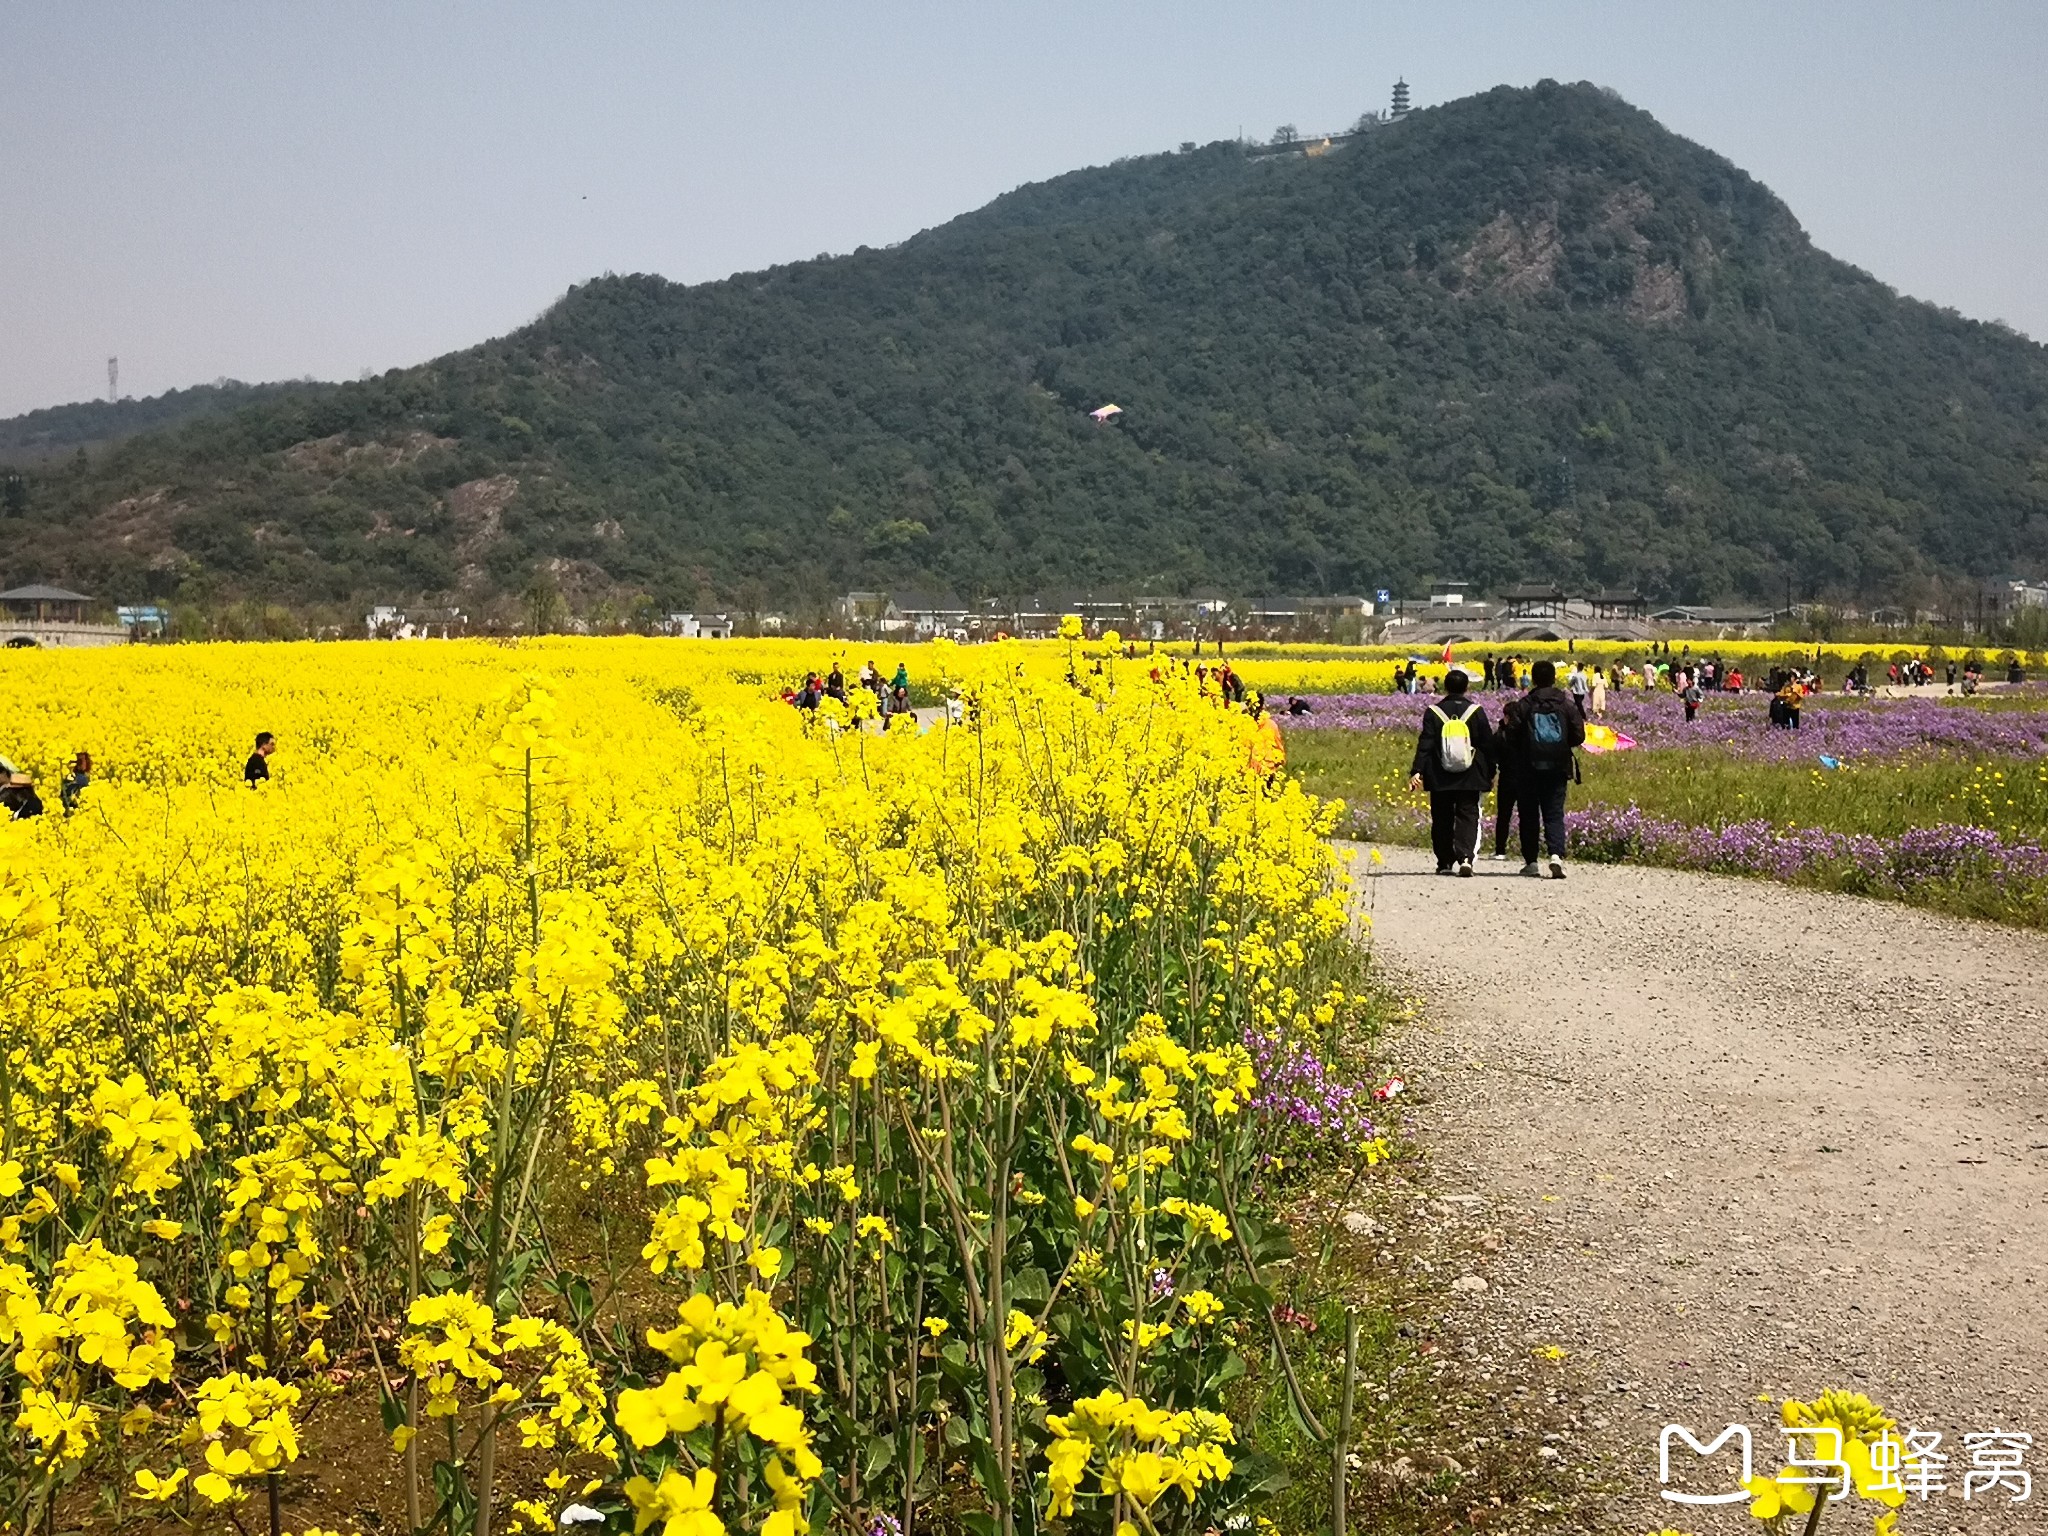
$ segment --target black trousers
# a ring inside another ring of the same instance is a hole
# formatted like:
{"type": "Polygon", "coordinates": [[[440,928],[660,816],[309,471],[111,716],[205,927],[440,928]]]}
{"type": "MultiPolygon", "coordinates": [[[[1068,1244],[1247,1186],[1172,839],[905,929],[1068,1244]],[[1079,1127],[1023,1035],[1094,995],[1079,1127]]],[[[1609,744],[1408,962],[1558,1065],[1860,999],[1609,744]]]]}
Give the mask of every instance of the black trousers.
{"type": "Polygon", "coordinates": [[[1519,796],[1519,789],[1516,781],[1503,776],[1496,788],[1496,803],[1494,833],[1494,851],[1498,854],[1505,854],[1508,844],[1510,826],[1516,810],[1519,796]]]}
{"type": "Polygon", "coordinates": [[[1476,855],[1479,835],[1481,791],[1452,791],[1431,793],[1431,830],[1432,844],[1438,867],[1443,868],[1472,860],[1476,855]]]}
{"type": "Polygon", "coordinates": [[[1519,782],[1520,838],[1524,863],[1537,863],[1539,829],[1552,857],[1563,858],[1566,852],[1565,809],[1569,775],[1563,771],[1527,773],[1519,782]]]}

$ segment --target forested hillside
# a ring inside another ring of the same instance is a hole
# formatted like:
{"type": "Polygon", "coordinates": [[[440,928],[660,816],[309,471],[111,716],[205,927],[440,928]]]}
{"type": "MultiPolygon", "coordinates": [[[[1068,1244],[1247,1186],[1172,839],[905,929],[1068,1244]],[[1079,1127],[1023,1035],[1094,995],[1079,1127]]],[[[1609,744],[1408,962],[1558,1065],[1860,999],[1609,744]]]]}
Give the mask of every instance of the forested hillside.
{"type": "Polygon", "coordinates": [[[14,418],[0,419],[0,464],[12,468],[31,466],[68,453],[107,446],[137,434],[231,411],[241,406],[271,398],[304,385],[294,382],[253,385],[226,379],[141,399],[97,400],[40,409],[14,418]]]}
{"type": "Polygon", "coordinates": [[[685,288],[652,276],[606,277],[574,289],[532,326],[471,350],[363,382],[293,391],[32,473],[10,505],[0,570],[118,596],[259,595],[302,601],[520,592],[540,577],[576,597],[644,593],[663,603],[807,603],[852,586],[946,587],[969,597],[1041,589],[1410,590],[1434,574],[1485,583],[1542,578],[1636,585],[1656,597],[1909,597],[1934,576],[2048,569],[2048,349],[1902,296],[1813,248],[1788,208],[1744,172],[1598,88],[1544,83],[1423,110],[1319,155],[1252,156],[1234,142],[1131,160],[1025,187],[905,243],[685,288]],[[1111,401],[1126,414],[1100,427],[1084,413],[1111,401]]]}

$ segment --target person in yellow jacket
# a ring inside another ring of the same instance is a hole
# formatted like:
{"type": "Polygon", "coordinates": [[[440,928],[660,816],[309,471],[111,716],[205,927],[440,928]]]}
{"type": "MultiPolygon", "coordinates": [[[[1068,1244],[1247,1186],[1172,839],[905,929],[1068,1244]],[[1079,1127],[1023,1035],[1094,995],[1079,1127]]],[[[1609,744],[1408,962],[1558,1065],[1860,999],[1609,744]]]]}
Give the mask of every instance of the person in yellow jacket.
{"type": "Polygon", "coordinates": [[[1284,769],[1286,757],[1284,738],[1276,720],[1264,709],[1262,701],[1255,696],[1246,706],[1254,721],[1254,731],[1250,751],[1249,765],[1252,771],[1270,781],[1284,769]]]}

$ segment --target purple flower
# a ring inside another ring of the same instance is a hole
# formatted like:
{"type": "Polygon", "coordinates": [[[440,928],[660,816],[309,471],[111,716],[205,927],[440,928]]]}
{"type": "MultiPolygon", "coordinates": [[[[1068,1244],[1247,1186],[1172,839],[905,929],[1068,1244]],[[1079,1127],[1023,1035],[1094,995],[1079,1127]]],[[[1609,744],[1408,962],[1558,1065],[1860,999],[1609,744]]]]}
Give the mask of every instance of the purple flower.
{"type": "Polygon", "coordinates": [[[1279,1039],[1247,1030],[1243,1042],[1252,1057],[1259,1084],[1249,1104],[1253,1111],[1277,1122],[1298,1127],[1337,1142],[1356,1143],[1376,1137],[1370,1085],[1343,1081],[1334,1075],[1309,1042],[1279,1039]]]}
{"type": "MultiPolygon", "coordinates": [[[[1797,732],[1769,727],[1767,694],[1709,695],[1694,722],[1685,722],[1682,701],[1673,693],[1611,690],[1602,722],[1635,740],[1640,751],[1711,749],[1716,756],[1754,762],[1813,762],[1823,754],[1847,761],[1899,758],[1921,752],[1947,752],[1971,756],[2029,757],[2048,752],[2048,709],[2029,706],[2009,707],[1968,702],[1934,692],[1922,697],[1865,699],[1820,694],[1806,700],[1797,732]]],[[[1318,700],[1316,714],[1285,719],[1287,730],[1416,731],[1430,699],[1375,694],[1335,696],[1318,700]]],[[[1476,696],[1494,721],[1510,694],[1481,694],[1476,696]]]]}
{"type": "Polygon", "coordinates": [[[1912,828],[1888,838],[1807,828],[1781,829],[1762,819],[1736,822],[1716,828],[1651,816],[1636,806],[1596,805],[1567,813],[1567,831],[1574,856],[1595,861],[1634,861],[1691,869],[1765,875],[1785,880],[1821,874],[1875,893],[1903,893],[1920,886],[1983,878],[1998,882],[2048,880],[2048,851],[2038,839],[2008,839],[1992,829],[1956,824],[1912,828]]]}

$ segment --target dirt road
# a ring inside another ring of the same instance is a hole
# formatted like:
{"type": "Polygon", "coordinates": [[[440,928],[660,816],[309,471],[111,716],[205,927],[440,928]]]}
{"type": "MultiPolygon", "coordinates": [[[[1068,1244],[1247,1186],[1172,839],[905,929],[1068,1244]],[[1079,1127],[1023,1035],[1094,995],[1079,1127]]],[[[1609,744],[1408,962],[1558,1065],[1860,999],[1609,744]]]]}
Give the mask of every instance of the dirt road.
{"type": "MultiPolygon", "coordinates": [[[[1731,1421],[1753,1426],[1759,1471],[1781,1451],[1773,1400],[1839,1386],[1869,1393],[1909,1428],[1942,1431],[1948,1487],[1903,1511],[1901,1532],[2048,1529],[2048,936],[1933,917],[1907,908],[1749,881],[1628,867],[1576,866],[1564,883],[1519,878],[1516,863],[1484,865],[1475,879],[1436,878],[1425,853],[1389,847],[1383,873],[1359,881],[1382,963],[1425,1001],[1423,1020],[1399,1046],[1425,1093],[1414,1114],[1438,1185],[1502,1234],[1498,1254],[1480,1253],[1458,1295],[1482,1343],[1466,1352],[1477,1369],[1500,1351],[1563,1349],[1569,1423],[1547,1453],[1600,1469],[1614,1483],[1617,1525],[1715,1532],[1756,1528],[1741,1505],[1688,1511],[1658,1499],[1660,1428],[1678,1421],[1709,1440],[1731,1421]],[[2017,1481],[1962,1492],[1977,1454],[1962,1437],[1991,1430],[2032,1434],[2024,1466],[2041,1484],[2027,1503],[2012,1502],[2017,1481]]],[[[1726,1491],[1733,1480],[1680,1446],[1677,1482],[1698,1492],[1726,1491]]],[[[1868,1530],[1869,1504],[1832,1513],[1823,1530],[1868,1530]]]]}

